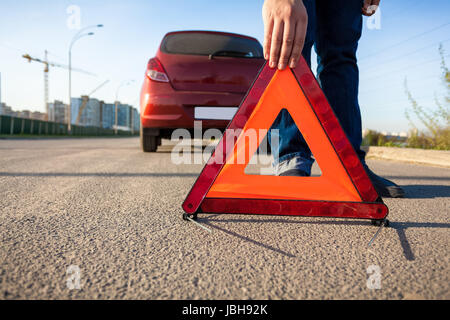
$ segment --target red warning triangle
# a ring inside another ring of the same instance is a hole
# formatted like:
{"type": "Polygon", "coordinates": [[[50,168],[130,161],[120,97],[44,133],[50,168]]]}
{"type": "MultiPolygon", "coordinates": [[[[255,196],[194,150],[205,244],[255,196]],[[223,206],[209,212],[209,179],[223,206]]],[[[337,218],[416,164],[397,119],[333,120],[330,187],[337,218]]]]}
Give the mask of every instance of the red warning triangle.
{"type": "Polygon", "coordinates": [[[337,118],[303,57],[296,68],[281,71],[269,68],[267,64],[262,69],[226,130],[221,140],[185,200],[182,206],[187,214],[210,213],[264,214],[361,218],[378,220],[387,217],[388,210],[375,190],[355,151],[346,136],[337,118]],[[261,133],[268,130],[282,109],[287,109],[311,150],[322,171],[321,177],[298,177],[249,175],[244,172],[250,158],[256,151],[264,137],[261,133]],[[258,143],[246,143],[255,138],[258,143]]]}

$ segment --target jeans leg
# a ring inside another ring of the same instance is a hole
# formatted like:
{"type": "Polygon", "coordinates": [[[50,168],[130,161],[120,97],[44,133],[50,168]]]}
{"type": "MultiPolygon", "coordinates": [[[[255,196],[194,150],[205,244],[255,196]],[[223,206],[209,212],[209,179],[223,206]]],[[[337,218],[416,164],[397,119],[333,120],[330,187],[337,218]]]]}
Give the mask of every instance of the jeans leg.
{"type": "Polygon", "coordinates": [[[362,17],[361,12],[362,0],[316,0],[316,7],[317,29],[315,47],[318,57],[318,80],[325,94],[355,150],[363,162],[365,157],[365,152],[360,149],[362,138],[361,115],[358,99],[359,73],[356,56],[357,49],[362,30],[362,17]]]}
{"type": "MultiPolygon", "coordinates": [[[[276,168],[277,174],[289,169],[299,169],[305,172],[309,175],[314,161],[311,156],[311,152],[307,144],[287,110],[283,109],[277,117],[268,133],[268,141],[271,142],[271,137],[278,138],[278,146],[271,145],[272,149],[272,154],[274,158],[274,165],[276,168]]],[[[315,41],[316,28],[315,5],[315,0],[303,0],[308,13],[308,25],[304,48],[302,54],[309,66],[311,63],[311,53],[312,47],[315,41]]]]}

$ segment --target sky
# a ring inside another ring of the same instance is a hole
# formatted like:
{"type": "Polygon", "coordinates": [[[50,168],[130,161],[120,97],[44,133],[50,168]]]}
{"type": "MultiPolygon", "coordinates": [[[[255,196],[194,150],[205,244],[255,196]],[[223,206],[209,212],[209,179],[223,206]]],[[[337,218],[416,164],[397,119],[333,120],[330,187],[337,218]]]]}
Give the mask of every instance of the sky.
{"type": "MultiPolygon", "coordinates": [[[[44,111],[44,94],[43,65],[35,62],[29,63],[21,56],[26,53],[43,60],[45,49],[49,52],[49,61],[68,66],[68,49],[72,38],[77,32],[77,20],[71,8],[80,8],[80,27],[103,24],[103,28],[89,30],[95,35],[80,39],[74,44],[72,52],[72,66],[95,74],[94,76],[76,72],[72,72],[72,96],[88,94],[105,81],[110,81],[91,96],[112,103],[117,93],[120,101],[139,107],[139,94],[148,60],[154,56],[164,34],[177,30],[213,30],[233,32],[253,36],[263,43],[263,24],[261,16],[262,0],[127,0],[1,0],[0,5],[0,69],[2,84],[1,93],[2,101],[18,110],[44,111]],[[130,82],[117,91],[120,84],[130,82]]],[[[405,79],[414,97],[425,109],[435,109],[434,98],[442,99],[446,92],[441,79],[440,58],[438,48],[442,42],[448,66],[450,59],[450,0],[382,0],[379,15],[376,19],[368,20],[364,18],[363,34],[359,45],[358,56],[360,71],[360,100],[363,128],[387,132],[405,132],[412,128],[405,116],[405,110],[411,107],[404,90],[405,79]]],[[[49,78],[50,101],[57,99],[68,103],[68,70],[54,67],[50,69],[49,78]]],[[[421,127],[419,122],[413,118],[415,124],[421,127]]]]}

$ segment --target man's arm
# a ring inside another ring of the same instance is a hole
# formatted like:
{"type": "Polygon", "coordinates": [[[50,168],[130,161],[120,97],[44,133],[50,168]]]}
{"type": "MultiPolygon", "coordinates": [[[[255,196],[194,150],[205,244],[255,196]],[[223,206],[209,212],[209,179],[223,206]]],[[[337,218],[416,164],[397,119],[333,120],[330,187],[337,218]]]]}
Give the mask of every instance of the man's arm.
{"type": "MultiPolygon", "coordinates": [[[[269,61],[269,66],[273,68],[277,67],[281,70],[285,68],[289,65],[290,68],[295,68],[300,58],[304,44],[306,34],[308,19],[307,12],[302,0],[265,0],[263,7],[264,35],[264,58],[269,61]]],[[[364,0],[362,11],[362,15],[370,16],[374,14],[381,0],[364,0]]]]}

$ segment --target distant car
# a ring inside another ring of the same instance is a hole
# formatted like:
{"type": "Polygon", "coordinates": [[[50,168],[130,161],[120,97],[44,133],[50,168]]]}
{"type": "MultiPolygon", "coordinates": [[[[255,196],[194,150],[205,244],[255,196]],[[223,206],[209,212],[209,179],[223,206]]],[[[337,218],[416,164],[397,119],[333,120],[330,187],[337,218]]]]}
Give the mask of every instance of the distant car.
{"type": "Polygon", "coordinates": [[[194,120],[201,120],[203,129],[214,128],[225,129],[258,73],[264,62],[262,45],[254,38],[243,35],[222,32],[202,31],[181,31],[168,33],[164,37],[155,57],[148,62],[145,78],[141,92],[141,144],[144,152],[154,152],[161,143],[161,138],[170,138],[173,130],[179,128],[194,129],[194,120]]]}

